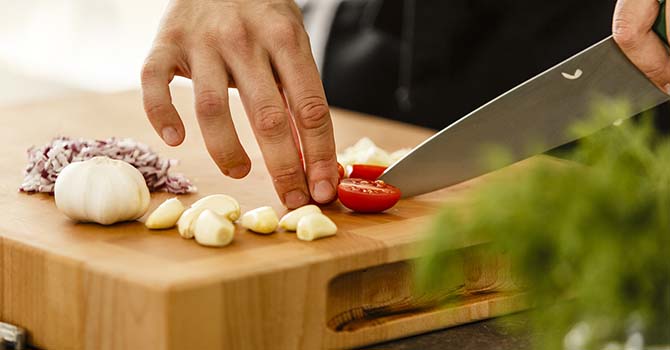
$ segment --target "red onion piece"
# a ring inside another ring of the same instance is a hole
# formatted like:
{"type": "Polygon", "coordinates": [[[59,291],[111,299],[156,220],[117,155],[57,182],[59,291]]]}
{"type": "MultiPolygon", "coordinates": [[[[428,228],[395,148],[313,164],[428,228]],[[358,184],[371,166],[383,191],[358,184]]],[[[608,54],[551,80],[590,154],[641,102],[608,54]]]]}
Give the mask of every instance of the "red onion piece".
{"type": "Polygon", "coordinates": [[[112,138],[105,140],[77,139],[66,137],[56,137],[48,144],[38,148],[33,146],[27,150],[28,156],[28,164],[24,172],[25,178],[19,190],[26,192],[38,192],[53,193],[55,182],[59,173],[64,167],[73,162],[88,160],[96,156],[106,156],[110,158],[125,161],[138,169],[142,173],[150,191],[164,191],[176,194],[192,193],[198,189],[182,174],[170,174],[169,171],[171,167],[177,164],[178,160],[162,158],[146,145],[128,138],[112,138]]]}

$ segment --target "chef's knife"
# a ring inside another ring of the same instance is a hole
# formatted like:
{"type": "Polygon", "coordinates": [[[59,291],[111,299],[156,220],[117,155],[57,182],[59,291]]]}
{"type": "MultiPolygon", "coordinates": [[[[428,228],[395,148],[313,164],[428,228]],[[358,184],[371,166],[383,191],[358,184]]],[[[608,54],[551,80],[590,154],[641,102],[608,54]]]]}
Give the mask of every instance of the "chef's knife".
{"type": "MultiPolygon", "coordinates": [[[[611,36],[504,94],[447,127],[415,148],[410,153],[387,169],[380,179],[400,188],[405,198],[437,190],[481,175],[491,170],[482,163],[482,154],[492,146],[504,147],[510,154],[512,163],[573,141],[578,138],[567,130],[576,122],[588,118],[596,99],[624,99],[631,104],[631,117],[667,101],[670,97],[657,88],[626,57],[611,36]],[[543,147],[530,149],[531,144],[543,147]]],[[[660,2],[663,9],[655,26],[655,31],[667,44],[667,36],[665,28],[665,9],[664,0],[660,2]]],[[[609,125],[599,125],[603,128],[609,125]]]]}

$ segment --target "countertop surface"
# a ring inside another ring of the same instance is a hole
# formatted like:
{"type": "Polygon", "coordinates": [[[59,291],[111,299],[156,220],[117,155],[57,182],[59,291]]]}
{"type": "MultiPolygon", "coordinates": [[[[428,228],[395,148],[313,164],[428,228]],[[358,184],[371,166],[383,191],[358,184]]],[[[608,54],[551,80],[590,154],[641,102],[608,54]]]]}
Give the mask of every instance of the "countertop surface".
{"type": "Polygon", "coordinates": [[[471,350],[530,350],[531,346],[529,318],[527,313],[519,313],[503,317],[468,324],[383,343],[382,343],[360,349],[363,350],[444,350],[448,349],[471,350]]]}

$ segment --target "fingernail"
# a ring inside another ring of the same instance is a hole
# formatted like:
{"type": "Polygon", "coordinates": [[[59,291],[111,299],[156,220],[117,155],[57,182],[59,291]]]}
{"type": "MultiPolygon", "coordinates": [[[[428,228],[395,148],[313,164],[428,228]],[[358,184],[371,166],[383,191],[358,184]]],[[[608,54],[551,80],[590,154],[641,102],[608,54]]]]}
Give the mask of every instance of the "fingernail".
{"type": "Polygon", "coordinates": [[[289,192],[284,195],[284,202],[287,207],[291,209],[297,208],[306,204],[307,204],[308,200],[307,195],[303,192],[299,190],[294,190],[289,192]]]}
{"type": "Polygon", "coordinates": [[[668,84],[666,84],[664,88],[666,93],[669,95],[670,95],[670,83],[668,84]]]}
{"type": "Polygon", "coordinates": [[[325,180],[321,180],[315,184],[314,188],[313,195],[314,200],[320,203],[324,203],[330,201],[334,194],[334,189],[331,183],[325,180]]]}
{"type": "Polygon", "coordinates": [[[248,165],[240,165],[229,170],[228,174],[225,175],[227,175],[233,178],[234,178],[238,179],[243,177],[246,176],[249,171],[249,169],[248,165]]]}
{"type": "Polygon", "coordinates": [[[178,144],[180,139],[179,135],[177,131],[174,127],[164,127],[161,132],[163,140],[169,145],[174,145],[178,144]]]}

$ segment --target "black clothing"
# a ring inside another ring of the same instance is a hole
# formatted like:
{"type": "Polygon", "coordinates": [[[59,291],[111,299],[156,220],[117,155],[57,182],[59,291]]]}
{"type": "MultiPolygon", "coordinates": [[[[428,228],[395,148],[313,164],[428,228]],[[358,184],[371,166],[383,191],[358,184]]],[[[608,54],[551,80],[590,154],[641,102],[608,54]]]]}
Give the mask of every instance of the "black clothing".
{"type": "MultiPolygon", "coordinates": [[[[577,53],[611,34],[611,21],[615,0],[562,0],[546,1],[524,0],[346,0],[339,7],[326,51],[322,74],[327,97],[332,105],[377,115],[437,129],[442,128],[519,84],[577,53]]],[[[665,117],[670,115],[665,108],[665,117]]]]}

